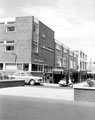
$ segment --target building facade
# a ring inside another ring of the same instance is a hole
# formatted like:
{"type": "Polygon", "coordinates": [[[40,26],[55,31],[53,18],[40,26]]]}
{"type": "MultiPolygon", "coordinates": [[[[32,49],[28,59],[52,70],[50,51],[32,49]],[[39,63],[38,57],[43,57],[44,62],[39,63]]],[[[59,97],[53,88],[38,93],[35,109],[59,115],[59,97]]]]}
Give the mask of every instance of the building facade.
{"type": "Polygon", "coordinates": [[[68,47],[58,41],[55,41],[55,62],[54,77],[55,83],[58,83],[60,79],[65,78],[67,83],[68,83],[69,76],[75,81],[73,82],[77,82],[78,78],[77,76],[78,72],[77,70],[78,62],[78,55],[72,50],[68,47]]]}
{"type": "Polygon", "coordinates": [[[79,74],[78,73],[79,82],[86,80],[87,76],[87,54],[81,50],[77,50],[75,51],[78,55],[78,72],[79,74]]]}
{"type": "Polygon", "coordinates": [[[48,79],[51,75],[52,78],[52,71],[54,67],[54,57],[55,47],[54,31],[52,30],[34,17],[32,16],[28,16],[26,17],[16,17],[14,21],[9,21],[0,23],[0,70],[3,71],[18,71],[16,70],[30,71],[34,74],[38,75],[42,75],[44,71],[46,75],[47,73],[48,79]],[[48,74],[49,72],[49,76],[48,74]]]}

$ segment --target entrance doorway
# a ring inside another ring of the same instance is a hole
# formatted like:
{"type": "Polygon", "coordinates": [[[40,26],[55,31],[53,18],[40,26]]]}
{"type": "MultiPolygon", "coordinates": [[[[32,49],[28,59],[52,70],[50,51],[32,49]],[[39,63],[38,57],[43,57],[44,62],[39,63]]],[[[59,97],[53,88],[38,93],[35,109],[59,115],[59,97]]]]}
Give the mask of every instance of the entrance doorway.
{"type": "Polygon", "coordinates": [[[54,74],[54,83],[58,83],[62,78],[62,74],[54,74]]]}

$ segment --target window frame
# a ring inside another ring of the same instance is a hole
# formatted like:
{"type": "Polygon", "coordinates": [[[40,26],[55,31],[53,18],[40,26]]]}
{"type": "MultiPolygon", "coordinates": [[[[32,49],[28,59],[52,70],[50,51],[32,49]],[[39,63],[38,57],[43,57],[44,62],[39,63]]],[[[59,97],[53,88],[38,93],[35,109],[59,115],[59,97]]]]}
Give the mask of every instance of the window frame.
{"type": "Polygon", "coordinates": [[[6,45],[5,47],[5,51],[8,52],[13,52],[14,50],[14,45],[6,45]],[[13,47],[13,49],[8,50],[7,47],[13,47]]]}
{"type": "Polygon", "coordinates": [[[13,25],[11,26],[6,26],[6,32],[15,32],[15,28],[15,26],[13,25]],[[14,29],[14,30],[8,30],[8,28],[10,28],[13,27],[14,29]]]}

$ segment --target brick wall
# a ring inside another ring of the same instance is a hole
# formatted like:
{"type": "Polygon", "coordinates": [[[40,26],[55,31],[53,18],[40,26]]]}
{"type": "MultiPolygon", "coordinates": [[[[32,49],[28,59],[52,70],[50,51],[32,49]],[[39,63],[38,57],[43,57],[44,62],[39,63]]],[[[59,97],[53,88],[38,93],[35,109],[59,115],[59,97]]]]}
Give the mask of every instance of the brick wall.
{"type": "MultiPolygon", "coordinates": [[[[8,24],[4,25],[6,24],[1,24],[0,27],[0,41],[3,41],[1,40],[5,41],[14,40],[14,51],[13,51],[16,55],[17,53],[17,62],[31,62],[31,49],[32,33],[32,17],[17,17],[14,24],[12,24],[12,26],[14,25],[15,27],[15,31],[12,31],[6,32],[6,27],[9,26],[8,24]]],[[[6,47],[6,44],[2,44],[1,46],[0,44],[0,62],[15,62],[14,59],[14,55],[13,57],[12,52],[7,52],[5,51],[6,47]]]]}
{"type": "Polygon", "coordinates": [[[53,31],[45,25],[43,23],[39,22],[39,50],[38,54],[33,54],[33,59],[43,60],[42,61],[44,62],[41,64],[46,64],[52,66],[54,66],[54,31],[53,31]],[[45,46],[51,49],[52,51],[42,48],[45,46]],[[45,34],[45,38],[42,38],[42,32],[46,33],[45,34]]]}

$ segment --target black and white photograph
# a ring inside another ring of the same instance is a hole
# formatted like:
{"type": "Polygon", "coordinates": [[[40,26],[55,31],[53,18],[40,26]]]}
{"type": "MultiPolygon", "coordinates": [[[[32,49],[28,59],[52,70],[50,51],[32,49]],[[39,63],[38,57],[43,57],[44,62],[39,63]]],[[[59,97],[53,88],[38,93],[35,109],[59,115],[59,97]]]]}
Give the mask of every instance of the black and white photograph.
{"type": "Polygon", "coordinates": [[[95,70],[95,12],[95,0],[0,0],[0,120],[95,120],[95,70]]]}

